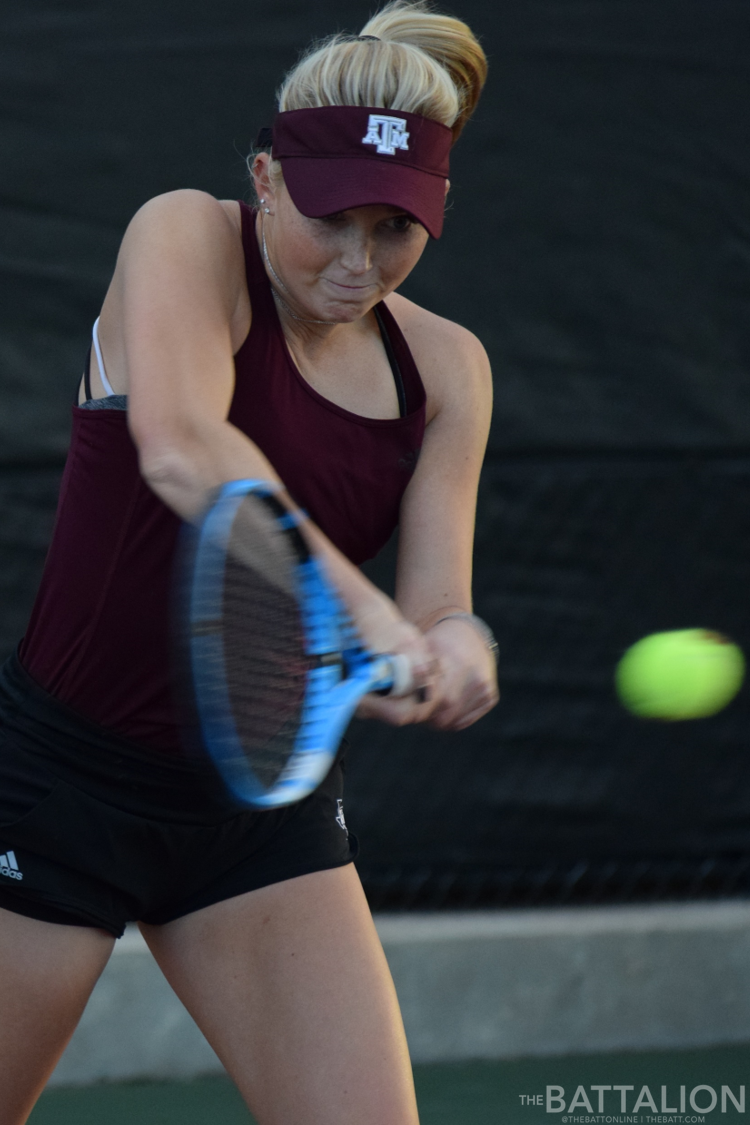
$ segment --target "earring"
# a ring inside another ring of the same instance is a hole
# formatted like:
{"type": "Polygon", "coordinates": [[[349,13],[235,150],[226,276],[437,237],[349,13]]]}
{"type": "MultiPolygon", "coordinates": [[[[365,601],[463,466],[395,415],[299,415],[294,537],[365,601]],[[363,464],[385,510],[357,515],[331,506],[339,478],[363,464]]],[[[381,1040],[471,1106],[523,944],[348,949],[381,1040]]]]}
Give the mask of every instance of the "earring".
{"type": "Polygon", "coordinates": [[[266,202],[267,201],[263,198],[262,197],[259,201],[261,205],[264,205],[266,202]]]}
{"type": "Polygon", "coordinates": [[[263,209],[265,214],[270,214],[270,208],[267,207],[263,209]]]}

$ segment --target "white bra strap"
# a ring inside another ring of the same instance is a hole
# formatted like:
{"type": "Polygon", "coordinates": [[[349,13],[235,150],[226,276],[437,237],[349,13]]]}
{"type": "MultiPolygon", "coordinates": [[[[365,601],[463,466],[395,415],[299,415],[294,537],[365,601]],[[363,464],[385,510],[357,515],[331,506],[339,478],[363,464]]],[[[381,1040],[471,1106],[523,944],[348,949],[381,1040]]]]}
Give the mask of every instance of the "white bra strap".
{"type": "Polygon", "coordinates": [[[99,318],[97,317],[93,327],[93,342],[99,370],[101,381],[107,396],[113,396],[115,393],[108,380],[106,374],[99,340],[98,331],[99,318]]]}

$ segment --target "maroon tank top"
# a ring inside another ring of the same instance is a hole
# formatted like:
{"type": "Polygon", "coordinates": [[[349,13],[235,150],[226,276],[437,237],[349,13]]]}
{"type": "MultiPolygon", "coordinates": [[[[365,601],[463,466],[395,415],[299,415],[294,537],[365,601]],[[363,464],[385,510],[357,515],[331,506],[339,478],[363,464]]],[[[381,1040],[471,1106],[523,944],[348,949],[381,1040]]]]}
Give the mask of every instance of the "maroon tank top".
{"type": "MultiPolygon", "coordinates": [[[[180,736],[172,684],[170,650],[171,578],[180,520],[148,487],[139,473],[137,451],[128,430],[126,410],[86,410],[74,404],[71,441],[62,481],[55,526],[41,582],[19,657],[30,675],[54,696],[92,721],[156,750],[179,752],[180,736]]],[[[407,413],[396,419],[369,419],[352,413],[323,398],[300,376],[288,352],[255,235],[253,211],[241,203],[243,241],[253,327],[235,357],[236,383],[228,419],[253,440],[269,459],[294,498],[341,551],[357,565],[376,554],[396,527],[401,499],[415,466],[425,432],[425,392],[409,347],[385,304],[377,307],[403,381],[407,413]]]]}

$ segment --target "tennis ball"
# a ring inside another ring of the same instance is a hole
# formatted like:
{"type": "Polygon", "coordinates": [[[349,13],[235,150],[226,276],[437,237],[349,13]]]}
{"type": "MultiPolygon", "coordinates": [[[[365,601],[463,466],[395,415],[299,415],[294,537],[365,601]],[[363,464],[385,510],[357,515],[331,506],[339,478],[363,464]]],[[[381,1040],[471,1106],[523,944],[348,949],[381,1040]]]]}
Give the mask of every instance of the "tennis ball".
{"type": "Polygon", "coordinates": [[[728,704],[738,691],[743,681],[745,664],[741,650],[724,636],[704,629],[695,628],[652,634],[640,640],[627,650],[617,666],[615,680],[618,694],[625,707],[640,717],[667,720],[681,720],[707,717],[715,714],[728,704]]]}

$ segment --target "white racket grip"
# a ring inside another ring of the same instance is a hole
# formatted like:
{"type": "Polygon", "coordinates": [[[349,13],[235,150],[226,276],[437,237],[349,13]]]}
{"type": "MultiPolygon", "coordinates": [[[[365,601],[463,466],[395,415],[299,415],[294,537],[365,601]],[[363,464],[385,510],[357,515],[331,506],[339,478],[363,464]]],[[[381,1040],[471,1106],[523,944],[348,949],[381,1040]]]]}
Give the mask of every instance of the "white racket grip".
{"type": "Polygon", "coordinates": [[[411,662],[408,657],[402,654],[396,654],[388,656],[393,681],[393,685],[388,694],[394,697],[400,697],[410,695],[414,690],[414,679],[411,662]]]}

